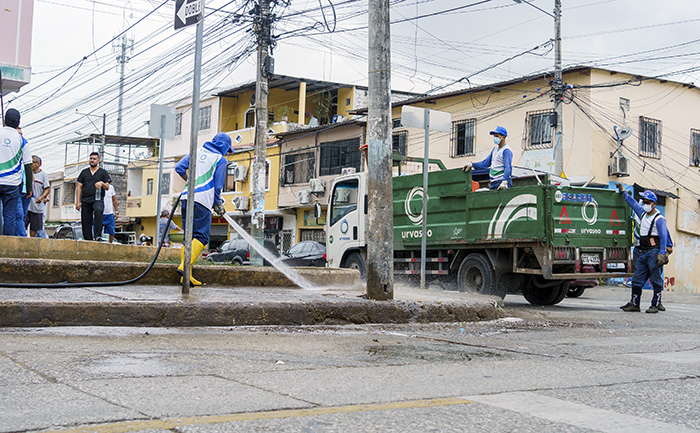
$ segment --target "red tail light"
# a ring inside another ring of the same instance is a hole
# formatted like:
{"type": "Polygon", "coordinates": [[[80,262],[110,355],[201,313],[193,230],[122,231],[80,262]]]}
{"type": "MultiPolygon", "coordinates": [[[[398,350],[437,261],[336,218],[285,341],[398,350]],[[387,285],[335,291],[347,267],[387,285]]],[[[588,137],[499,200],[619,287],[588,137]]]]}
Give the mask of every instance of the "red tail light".
{"type": "Polygon", "coordinates": [[[249,260],[250,258],[250,254],[249,250],[246,254],[246,259],[249,260]]]}
{"type": "Polygon", "coordinates": [[[322,259],[327,260],[327,256],[324,252],[323,257],[324,258],[322,259]]]}

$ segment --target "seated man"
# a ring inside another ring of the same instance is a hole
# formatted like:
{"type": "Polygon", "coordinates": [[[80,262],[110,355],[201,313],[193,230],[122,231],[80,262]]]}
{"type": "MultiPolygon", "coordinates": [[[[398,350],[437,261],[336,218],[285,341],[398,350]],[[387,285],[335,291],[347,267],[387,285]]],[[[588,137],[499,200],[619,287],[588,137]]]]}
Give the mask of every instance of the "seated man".
{"type": "Polygon", "coordinates": [[[512,166],[513,152],[506,143],[507,131],[503,126],[497,126],[495,130],[491,131],[490,135],[494,136],[494,142],[496,145],[486,159],[482,161],[473,163],[468,163],[463,167],[463,171],[467,172],[472,169],[489,169],[490,189],[504,189],[512,187],[512,166]]]}

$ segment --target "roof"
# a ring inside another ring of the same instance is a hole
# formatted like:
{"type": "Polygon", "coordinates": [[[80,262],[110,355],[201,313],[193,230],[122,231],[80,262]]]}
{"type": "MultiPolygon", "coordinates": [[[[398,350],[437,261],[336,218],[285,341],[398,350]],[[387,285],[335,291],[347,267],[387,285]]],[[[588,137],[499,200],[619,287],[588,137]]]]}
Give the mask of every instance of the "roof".
{"type": "Polygon", "coordinates": [[[290,131],[275,134],[275,138],[276,137],[282,140],[288,137],[300,134],[304,134],[313,133],[319,131],[326,131],[342,127],[349,126],[360,126],[366,124],[366,120],[364,116],[363,118],[348,120],[344,121],[335,123],[321,125],[313,127],[306,127],[297,129],[290,131]]]}
{"type": "MultiPolygon", "coordinates": [[[[494,83],[476,86],[472,86],[468,88],[442,93],[432,95],[424,94],[420,96],[400,101],[392,104],[392,107],[398,107],[411,104],[425,102],[429,102],[452,97],[481,92],[487,90],[494,90],[511,86],[515,84],[525,83],[533,81],[546,80],[554,80],[554,71],[545,71],[508,80],[494,83]]],[[[596,70],[608,72],[612,74],[625,74],[643,80],[649,80],[653,79],[658,80],[663,83],[668,82],[678,84],[692,88],[699,88],[692,83],[686,83],[665,79],[658,77],[649,77],[627,72],[613,70],[588,66],[575,66],[573,67],[565,68],[562,72],[566,74],[596,70]]],[[[352,114],[362,114],[368,112],[366,107],[349,112],[352,114]]]]}
{"type": "MultiPolygon", "coordinates": [[[[353,87],[366,90],[368,86],[361,86],[353,84],[342,83],[289,76],[285,75],[280,75],[274,74],[268,81],[268,85],[270,89],[297,90],[301,82],[306,83],[306,91],[310,93],[342,87],[353,87]]],[[[222,90],[214,94],[217,96],[229,97],[256,91],[256,83],[254,80],[247,83],[228,89],[222,90]]],[[[394,91],[392,93],[411,95],[418,95],[417,93],[394,91]]]]}
{"type": "MultiPolygon", "coordinates": [[[[122,146],[145,147],[154,147],[158,144],[159,140],[158,138],[131,137],[112,135],[105,135],[105,145],[110,146],[122,146]]],[[[67,140],[66,143],[88,142],[101,143],[102,141],[102,134],[89,134],[91,135],[82,136],[75,139],[67,140]]]]}

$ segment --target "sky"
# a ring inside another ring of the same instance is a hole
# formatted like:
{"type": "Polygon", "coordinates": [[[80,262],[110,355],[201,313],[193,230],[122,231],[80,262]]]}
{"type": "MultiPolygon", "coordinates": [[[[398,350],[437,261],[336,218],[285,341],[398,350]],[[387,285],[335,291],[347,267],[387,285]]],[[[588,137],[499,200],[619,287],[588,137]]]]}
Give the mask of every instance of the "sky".
{"type": "MultiPolygon", "coordinates": [[[[192,95],[194,27],[174,31],[175,0],[34,0],[31,82],[18,93],[5,96],[5,105],[21,110],[23,130],[49,172],[63,168],[63,143],[82,134],[101,133],[101,115],[107,113],[107,134],[116,134],[119,81],[114,38],[122,33],[134,42],[125,70],[122,135],[146,136],[150,104],[173,104],[192,95]]],[[[506,80],[553,69],[554,59],[551,41],[555,28],[551,14],[555,0],[531,0],[531,4],[509,0],[391,0],[392,89],[417,92],[444,91],[506,80]]],[[[684,82],[700,82],[700,3],[695,0],[562,0],[562,57],[564,66],[589,65],[684,82]]],[[[272,8],[277,18],[272,31],[278,38],[272,54],[275,59],[275,73],[367,86],[367,0],[291,0],[289,5],[281,1],[272,8]]],[[[253,0],[209,0],[206,5],[205,32],[201,91],[203,95],[255,80],[255,41],[250,31],[253,0]]]]}

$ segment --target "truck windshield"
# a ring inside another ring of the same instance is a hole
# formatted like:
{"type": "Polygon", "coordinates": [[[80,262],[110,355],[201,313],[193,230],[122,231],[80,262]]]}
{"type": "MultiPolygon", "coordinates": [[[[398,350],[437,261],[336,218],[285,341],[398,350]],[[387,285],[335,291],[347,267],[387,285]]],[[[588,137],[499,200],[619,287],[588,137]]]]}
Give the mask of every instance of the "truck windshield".
{"type": "Polygon", "coordinates": [[[358,179],[351,179],[349,180],[337,183],[333,192],[331,207],[331,226],[335,224],[343,218],[347,214],[357,209],[357,203],[358,179]]]}

